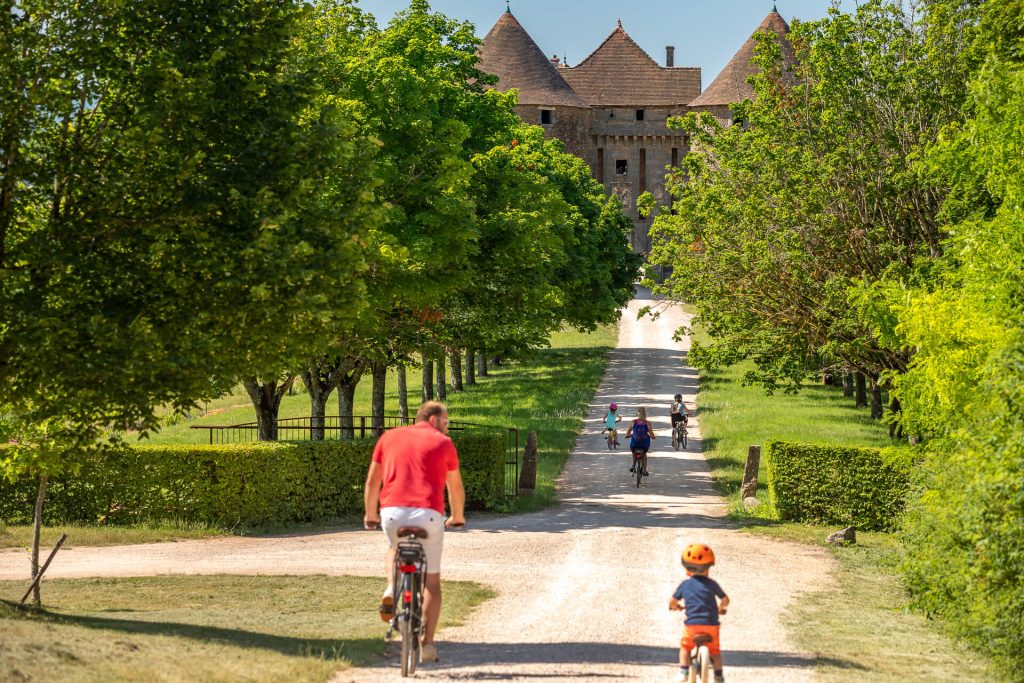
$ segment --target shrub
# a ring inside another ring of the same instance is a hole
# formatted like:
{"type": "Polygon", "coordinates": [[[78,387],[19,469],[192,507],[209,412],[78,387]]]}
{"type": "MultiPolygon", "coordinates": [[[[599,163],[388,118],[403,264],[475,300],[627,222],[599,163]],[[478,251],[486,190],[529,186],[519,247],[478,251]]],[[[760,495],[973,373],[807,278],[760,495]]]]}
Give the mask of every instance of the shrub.
{"type": "Polygon", "coordinates": [[[885,449],[774,441],[766,446],[766,464],[769,506],[775,517],[781,520],[850,526],[863,530],[889,530],[898,526],[909,486],[909,462],[908,449],[885,449]]]}
{"type": "Polygon", "coordinates": [[[932,442],[921,468],[915,468],[915,483],[920,490],[909,505],[905,528],[908,555],[906,566],[907,583],[916,606],[930,615],[946,618],[955,634],[991,657],[1014,680],[1021,680],[1024,664],[1024,489],[1024,356],[1024,340],[999,359],[1000,368],[977,390],[971,411],[963,416],[963,428],[947,437],[932,442]]]}
{"type": "MultiPolygon", "coordinates": [[[[48,523],[67,522],[94,523],[130,523],[147,520],[169,519],[229,526],[312,521],[362,513],[363,485],[374,441],[365,440],[349,442],[329,441],[320,442],[139,446],[92,454],[80,459],[78,472],[50,479],[45,515],[48,523]]],[[[505,445],[503,435],[489,432],[453,434],[460,451],[468,505],[478,510],[493,507],[503,496],[505,445]]],[[[0,480],[0,518],[10,523],[30,523],[37,483],[33,477],[23,477],[13,482],[0,480]]]]}

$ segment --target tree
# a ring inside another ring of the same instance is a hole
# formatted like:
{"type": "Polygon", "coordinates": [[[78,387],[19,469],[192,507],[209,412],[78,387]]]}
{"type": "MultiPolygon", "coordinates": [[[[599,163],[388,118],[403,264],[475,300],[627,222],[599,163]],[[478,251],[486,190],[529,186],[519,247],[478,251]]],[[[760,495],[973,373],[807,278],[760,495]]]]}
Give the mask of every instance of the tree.
{"type": "Polygon", "coordinates": [[[44,476],[73,463],[73,454],[111,430],[156,428],[158,404],[184,409],[257,367],[271,367],[290,351],[321,336],[331,317],[325,304],[332,296],[362,302],[360,224],[340,220],[325,196],[335,173],[359,178],[366,168],[358,140],[339,111],[317,107],[315,82],[295,67],[291,45],[307,7],[287,0],[245,0],[229,3],[153,0],[125,3],[20,0],[0,13],[0,94],[0,411],[3,435],[17,444],[4,450],[1,463],[9,475],[31,470],[44,476]]]}
{"type": "Polygon", "coordinates": [[[760,36],[757,57],[762,71],[752,79],[757,98],[736,105],[736,117],[746,124],[725,129],[706,114],[675,122],[691,134],[695,147],[675,176],[673,213],[655,219],[653,261],[674,269],[666,291],[699,307],[699,320],[715,339],[709,347],[695,346],[690,358],[699,365],[728,364],[744,358],[754,359],[757,368],[746,377],[769,387],[796,386],[809,370],[820,367],[855,368],[875,382],[906,368],[909,353],[886,339],[864,293],[880,282],[918,281],[928,277],[928,264],[941,256],[942,234],[937,216],[947,187],[921,171],[920,156],[945,124],[961,119],[967,64],[949,57],[969,41],[971,31],[939,31],[935,15],[917,16],[904,7],[872,0],[849,16],[834,9],[820,22],[794,24],[791,36],[797,51],[799,85],[791,86],[775,36],[760,36]]]}
{"type": "Polygon", "coordinates": [[[1024,134],[1020,125],[1024,112],[1024,2],[987,2],[975,49],[985,61],[971,82],[970,119],[962,126],[950,126],[929,155],[930,167],[954,186],[944,210],[951,220],[944,262],[931,286],[910,288],[889,300],[903,345],[917,350],[907,373],[894,379],[909,431],[931,437],[918,472],[920,493],[912,503],[907,522],[908,582],[917,607],[948,619],[955,633],[988,654],[1012,676],[1024,666],[1024,594],[1019,577],[1024,573],[1024,500],[1020,484],[1024,474],[1024,209],[1024,161],[1020,155],[1024,134]]]}

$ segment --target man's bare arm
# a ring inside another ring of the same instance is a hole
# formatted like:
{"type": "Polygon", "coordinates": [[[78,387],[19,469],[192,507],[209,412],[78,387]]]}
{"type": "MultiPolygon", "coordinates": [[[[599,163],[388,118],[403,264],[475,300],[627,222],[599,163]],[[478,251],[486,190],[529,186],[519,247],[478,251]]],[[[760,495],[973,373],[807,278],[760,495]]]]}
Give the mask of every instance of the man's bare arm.
{"type": "Polygon", "coordinates": [[[380,494],[382,483],[382,473],[380,464],[376,462],[371,462],[364,489],[364,526],[379,526],[380,522],[380,515],[378,507],[380,494]]]}
{"type": "Polygon", "coordinates": [[[446,482],[448,494],[448,500],[451,514],[446,524],[448,526],[459,526],[465,523],[464,509],[465,505],[465,492],[460,470],[457,469],[449,471],[446,478],[446,482]]]}

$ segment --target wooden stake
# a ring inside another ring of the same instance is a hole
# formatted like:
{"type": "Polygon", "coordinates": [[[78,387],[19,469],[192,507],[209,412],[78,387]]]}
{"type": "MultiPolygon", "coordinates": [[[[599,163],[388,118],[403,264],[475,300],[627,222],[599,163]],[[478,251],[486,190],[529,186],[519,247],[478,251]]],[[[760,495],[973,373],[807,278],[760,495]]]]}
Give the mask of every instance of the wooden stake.
{"type": "Polygon", "coordinates": [[[48,568],[52,560],[67,538],[67,534],[63,532],[46,561],[36,575],[28,589],[20,601],[19,606],[23,605],[29,596],[39,584],[43,575],[48,568]]]}

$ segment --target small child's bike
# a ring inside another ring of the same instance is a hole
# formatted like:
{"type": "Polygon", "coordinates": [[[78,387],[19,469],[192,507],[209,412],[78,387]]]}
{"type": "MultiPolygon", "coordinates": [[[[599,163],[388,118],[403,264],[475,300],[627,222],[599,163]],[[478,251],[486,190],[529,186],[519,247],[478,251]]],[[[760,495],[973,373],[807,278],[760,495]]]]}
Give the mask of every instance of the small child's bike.
{"type": "Polygon", "coordinates": [[[617,448],[618,444],[617,431],[613,428],[606,428],[607,435],[606,439],[608,448],[610,450],[617,448]]]}
{"type": "Polygon", "coordinates": [[[711,641],[711,636],[704,634],[698,634],[693,637],[694,645],[689,654],[690,663],[688,683],[715,683],[715,673],[708,645],[711,641]]]}

